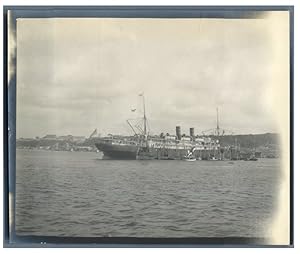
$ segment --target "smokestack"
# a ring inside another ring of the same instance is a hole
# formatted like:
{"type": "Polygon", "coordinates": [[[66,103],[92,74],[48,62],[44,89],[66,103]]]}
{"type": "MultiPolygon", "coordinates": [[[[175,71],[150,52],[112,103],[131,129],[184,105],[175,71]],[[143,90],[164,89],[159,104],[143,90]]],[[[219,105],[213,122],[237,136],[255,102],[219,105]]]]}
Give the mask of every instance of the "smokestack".
{"type": "Polygon", "coordinates": [[[190,136],[193,137],[194,137],[194,128],[190,128],[190,136]]]}
{"type": "Polygon", "coordinates": [[[176,126],[176,135],[178,140],[181,140],[181,130],[180,126],[176,126]]]}

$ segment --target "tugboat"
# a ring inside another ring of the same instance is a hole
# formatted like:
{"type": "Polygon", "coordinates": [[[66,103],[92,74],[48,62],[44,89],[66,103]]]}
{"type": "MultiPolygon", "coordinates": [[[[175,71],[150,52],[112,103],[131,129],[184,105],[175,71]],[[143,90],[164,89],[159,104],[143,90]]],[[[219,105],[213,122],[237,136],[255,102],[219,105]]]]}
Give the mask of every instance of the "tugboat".
{"type": "Polygon", "coordinates": [[[188,149],[188,152],[186,156],[184,156],[184,161],[188,161],[191,162],[196,161],[196,158],[193,153],[194,153],[195,149],[194,146],[190,152],[188,149]]]}
{"type": "Polygon", "coordinates": [[[196,158],[194,157],[190,157],[192,158],[185,158],[184,161],[192,162],[196,161],[196,158]]]}

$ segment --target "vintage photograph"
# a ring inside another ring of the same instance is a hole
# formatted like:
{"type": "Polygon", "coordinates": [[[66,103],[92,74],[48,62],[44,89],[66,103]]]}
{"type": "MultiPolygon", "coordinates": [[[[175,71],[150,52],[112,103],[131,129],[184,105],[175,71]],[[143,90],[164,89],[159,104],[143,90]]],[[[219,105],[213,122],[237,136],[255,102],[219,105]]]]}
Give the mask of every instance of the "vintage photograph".
{"type": "Polygon", "coordinates": [[[17,236],[121,238],[186,239],[214,239],[234,239],[234,243],[290,245],[290,11],[259,11],[236,15],[234,11],[228,16],[190,18],[96,17],[61,17],[17,18],[15,44],[16,50],[16,161],[15,232],[17,236]]]}

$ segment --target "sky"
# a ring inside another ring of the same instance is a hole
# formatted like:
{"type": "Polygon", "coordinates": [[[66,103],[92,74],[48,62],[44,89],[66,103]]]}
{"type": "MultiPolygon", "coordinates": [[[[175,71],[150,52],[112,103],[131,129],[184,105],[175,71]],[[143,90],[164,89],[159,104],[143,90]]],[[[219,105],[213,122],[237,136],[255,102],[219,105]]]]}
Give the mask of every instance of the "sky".
{"type": "Polygon", "coordinates": [[[158,134],[162,132],[175,134],[175,126],[180,125],[183,133],[188,133],[190,127],[194,127],[196,134],[216,127],[216,108],[219,108],[220,127],[238,134],[277,132],[278,114],[278,104],[280,100],[280,87],[288,87],[288,56],[287,15],[272,14],[258,19],[155,19],[69,18],[17,19],[17,137],[28,137],[43,136],[47,134],[88,136],[96,127],[101,135],[114,134],[131,134],[132,132],[125,120],[142,116],[142,98],[139,94],[144,93],[147,116],[151,133],[158,134]],[[134,113],[131,109],[137,109],[134,113]]]}

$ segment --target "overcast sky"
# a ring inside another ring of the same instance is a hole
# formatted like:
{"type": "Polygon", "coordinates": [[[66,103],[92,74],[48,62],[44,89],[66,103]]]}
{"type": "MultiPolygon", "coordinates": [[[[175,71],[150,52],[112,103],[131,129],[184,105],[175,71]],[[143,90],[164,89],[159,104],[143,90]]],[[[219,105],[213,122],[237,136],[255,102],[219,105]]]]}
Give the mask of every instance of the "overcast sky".
{"type": "MultiPolygon", "coordinates": [[[[175,125],[181,125],[183,133],[188,133],[188,127],[195,127],[195,133],[216,127],[216,107],[219,107],[221,127],[239,133],[261,133],[277,131],[274,108],[269,93],[274,85],[274,76],[279,75],[272,67],[276,61],[280,61],[275,51],[274,42],[282,40],[283,34],[268,17],[264,19],[94,19],[17,19],[17,137],[31,137],[52,134],[62,135],[67,134],[88,136],[96,127],[102,135],[110,133],[117,134],[130,134],[131,130],[126,123],[126,119],[141,116],[141,98],[137,95],[144,91],[146,102],[146,109],[151,132],[156,133],[164,132],[175,133],[175,125]],[[139,108],[133,113],[132,108],[139,108]]],[[[288,39],[280,44],[286,51],[288,39]]]]}

